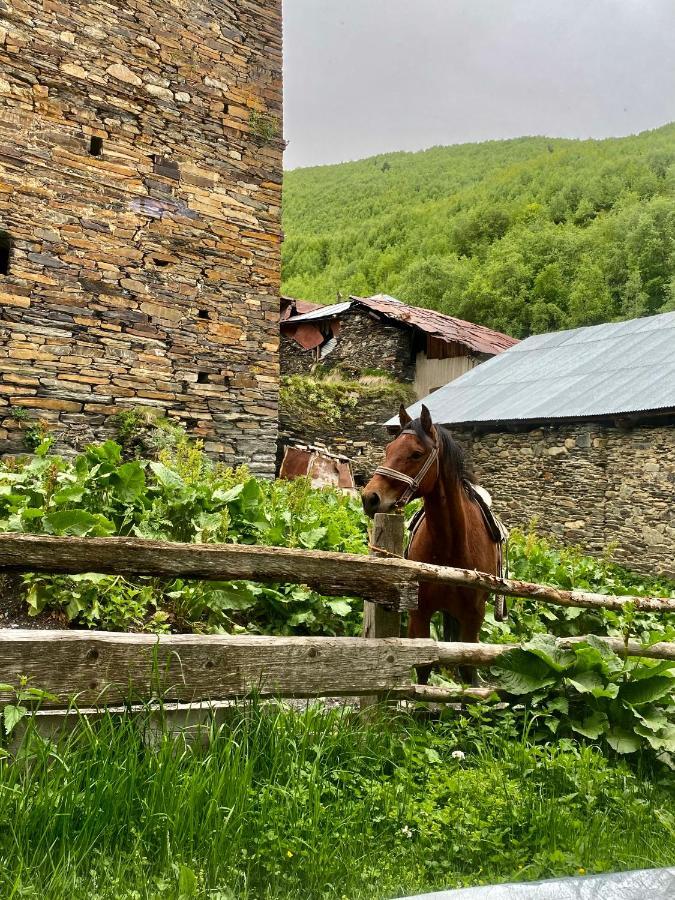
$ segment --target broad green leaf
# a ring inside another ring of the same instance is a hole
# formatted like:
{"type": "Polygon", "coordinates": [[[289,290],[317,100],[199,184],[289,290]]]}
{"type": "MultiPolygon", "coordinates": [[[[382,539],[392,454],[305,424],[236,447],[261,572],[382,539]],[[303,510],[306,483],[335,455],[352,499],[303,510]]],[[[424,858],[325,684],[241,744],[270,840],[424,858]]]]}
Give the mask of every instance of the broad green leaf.
{"type": "Polygon", "coordinates": [[[661,749],[670,752],[675,752],[675,723],[669,723],[659,735],[659,739],[661,743],[661,749]]]}
{"type": "Polygon", "coordinates": [[[651,703],[675,691],[675,679],[667,676],[657,676],[649,679],[645,679],[634,682],[628,682],[620,687],[620,698],[632,706],[637,706],[646,703],[651,703]]]}
{"type": "Polygon", "coordinates": [[[21,719],[27,715],[28,711],[25,707],[9,704],[3,708],[3,721],[6,734],[10,734],[21,719]]]}
{"type": "Polygon", "coordinates": [[[34,521],[40,518],[44,515],[44,509],[38,508],[28,507],[21,510],[21,516],[22,520],[27,522],[34,521]]]}
{"type": "Polygon", "coordinates": [[[629,754],[640,750],[640,739],[636,734],[627,730],[614,727],[606,734],[606,739],[609,744],[617,753],[624,754],[629,754]]]}
{"type": "Polygon", "coordinates": [[[596,670],[608,675],[621,671],[624,667],[624,663],[618,655],[614,653],[608,645],[597,637],[590,635],[587,640],[575,646],[574,651],[576,658],[575,671],[579,672],[584,671],[596,670]]]}
{"type": "Polygon", "coordinates": [[[117,467],[121,462],[121,446],[110,440],[100,444],[93,444],[88,446],[86,450],[87,457],[91,460],[111,464],[117,467]]]}
{"type": "Polygon", "coordinates": [[[524,649],[537,656],[549,665],[553,669],[558,672],[568,669],[575,661],[575,654],[573,650],[565,649],[560,647],[557,640],[554,636],[546,634],[537,634],[529,641],[524,645],[524,649]]]}
{"type": "Polygon", "coordinates": [[[604,678],[600,673],[592,671],[583,671],[578,673],[568,674],[565,679],[566,683],[572,686],[580,693],[589,693],[598,698],[602,697],[615,698],[618,693],[618,685],[612,682],[606,683],[604,678]]]}
{"type": "Polygon", "coordinates": [[[605,713],[595,712],[582,721],[571,719],[569,721],[570,726],[574,731],[594,740],[600,737],[609,727],[609,721],[605,713]]]}
{"type": "Polygon", "coordinates": [[[335,615],[342,617],[348,616],[351,613],[352,609],[351,605],[346,601],[337,599],[339,600],[329,600],[327,605],[335,615]]]}
{"type": "Polygon", "coordinates": [[[62,510],[50,513],[44,516],[43,523],[44,529],[47,534],[76,536],[104,536],[113,534],[115,530],[114,524],[102,514],[93,514],[83,510],[62,510]]]}
{"type": "Polygon", "coordinates": [[[538,657],[519,648],[515,648],[503,654],[499,659],[498,665],[494,666],[491,671],[500,679],[502,687],[510,693],[519,694],[526,694],[555,683],[555,676],[548,665],[538,657]]]}
{"type": "Polygon", "coordinates": [[[69,603],[67,604],[66,611],[69,621],[73,621],[79,614],[87,609],[87,604],[85,604],[80,596],[76,594],[72,594],[69,603]]]}
{"type": "Polygon", "coordinates": [[[198,888],[198,882],[195,873],[187,866],[181,865],[179,870],[178,885],[179,900],[186,900],[195,896],[198,888]]]}
{"type": "Polygon", "coordinates": [[[669,735],[669,729],[660,730],[659,732],[655,732],[649,728],[638,724],[634,729],[637,734],[644,738],[655,751],[671,751],[675,750],[675,726],[669,726],[672,730],[669,735]]]}
{"type": "Polygon", "coordinates": [[[139,462],[129,462],[120,466],[116,471],[111,478],[111,483],[113,487],[115,496],[125,502],[132,502],[138,498],[145,490],[145,476],[143,468],[139,462]]]}
{"type": "Polygon", "coordinates": [[[154,461],[150,463],[150,468],[159,484],[171,490],[179,490],[185,488],[185,483],[179,474],[169,468],[161,462],[154,461]]]}
{"type": "Polygon", "coordinates": [[[668,718],[664,710],[655,706],[643,705],[638,709],[634,709],[634,714],[640,722],[643,727],[648,729],[653,732],[657,732],[668,725],[668,718]]]}
{"type": "Polygon", "coordinates": [[[663,674],[667,672],[673,671],[672,679],[675,686],[675,660],[668,660],[654,661],[652,665],[644,659],[630,670],[630,680],[635,681],[647,679],[663,674]]]}
{"type": "Polygon", "coordinates": [[[215,590],[206,590],[203,595],[203,600],[207,606],[219,610],[244,610],[249,608],[256,603],[256,597],[247,585],[239,585],[234,583],[228,587],[215,590]]]}
{"type": "Polygon", "coordinates": [[[232,502],[240,496],[244,489],[244,484],[240,483],[227,490],[219,489],[214,492],[212,496],[214,501],[221,502],[227,504],[232,502]]]}
{"type": "Polygon", "coordinates": [[[84,493],[84,485],[76,483],[68,485],[57,492],[53,497],[53,502],[57,505],[61,505],[80,502],[82,500],[84,493]]]}
{"type": "Polygon", "coordinates": [[[300,533],[298,537],[302,546],[308,549],[315,549],[325,536],[327,532],[326,527],[320,527],[300,533]]]}
{"type": "Polygon", "coordinates": [[[567,715],[569,711],[569,701],[564,697],[555,697],[546,703],[546,710],[550,712],[561,712],[567,715]]]}

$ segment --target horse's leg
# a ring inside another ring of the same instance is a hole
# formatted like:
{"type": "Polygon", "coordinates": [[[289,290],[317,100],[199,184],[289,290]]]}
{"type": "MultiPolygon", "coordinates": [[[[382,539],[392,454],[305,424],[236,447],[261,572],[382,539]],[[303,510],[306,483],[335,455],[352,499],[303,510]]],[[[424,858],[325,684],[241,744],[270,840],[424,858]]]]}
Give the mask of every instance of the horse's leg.
{"type": "MultiPolygon", "coordinates": [[[[427,609],[427,607],[422,605],[420,595],[420,607],[416,610],[409,612],[408,638],[429,639],[430,635],[430,626],[432,611],[427,609]]],[[[416,669],[419,684],[427,684],[429,679],[432,668],[431,666],[420,666],[416,669]]]]}
{"type": "MultiPolygon", "coordinates": [[[[487,594],[474,593],[472,597],[469,593],[466,604],[463,608],[463,614],[459,624],[459,641],[465,643],[479,643],[481,629],[485,614],[485,606],[487,594]]],[[[462,680],[476,687],[480,684],[476,667],[472,666],[460,666],[459,670],[462,680]]]]}
{"type": "Polygon", "coordinates": [[[443,640],[446,642],[455,642],[459,640],[459,631],[460,625],[458,619],[446,610],[442,611],[443,631],[443,640]]]}

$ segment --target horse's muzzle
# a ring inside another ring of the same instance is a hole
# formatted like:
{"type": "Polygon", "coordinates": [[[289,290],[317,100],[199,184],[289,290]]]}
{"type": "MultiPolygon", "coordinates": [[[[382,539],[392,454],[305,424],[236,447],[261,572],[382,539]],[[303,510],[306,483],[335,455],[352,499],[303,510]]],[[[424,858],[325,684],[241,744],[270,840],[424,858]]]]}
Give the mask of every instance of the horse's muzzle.
{"type": "Polygon", "coordinates": [[[379,494],[375,492],[363,492],[361,496],[363,508],[366,515],[372,518],[380,509],[381,503],[381,499],[379,494]]]}

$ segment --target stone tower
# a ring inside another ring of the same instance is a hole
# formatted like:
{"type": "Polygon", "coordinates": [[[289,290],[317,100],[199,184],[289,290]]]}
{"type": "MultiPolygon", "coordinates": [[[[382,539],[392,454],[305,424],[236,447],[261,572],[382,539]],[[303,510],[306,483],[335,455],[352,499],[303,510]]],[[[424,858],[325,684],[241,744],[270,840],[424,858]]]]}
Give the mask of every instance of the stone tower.
{"type": "Polygon", "coordinates": [[[273,474],[277,422],[282,153],[281,0],[0,0],[0,453],[21,451],[27,422],[40,418],[62,447],[75,447],[110,434],[112,415],[129,406],[158,408],[204,439],[206,449],[227,463],[248,463],[258,475],[273,474]]]}

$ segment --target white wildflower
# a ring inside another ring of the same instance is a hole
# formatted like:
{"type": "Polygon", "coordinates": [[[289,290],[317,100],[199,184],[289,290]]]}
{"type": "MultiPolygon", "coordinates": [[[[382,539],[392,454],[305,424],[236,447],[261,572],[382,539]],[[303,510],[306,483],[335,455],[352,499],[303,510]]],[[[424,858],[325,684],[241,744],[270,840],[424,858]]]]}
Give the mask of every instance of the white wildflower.
{"type": "Polygon", "coordinates": [[[401,829],[401,833],[406,837],[410,839],[413,835],[412,831],[408,825],[404,825],[401,829]]]}
{"type": "Polygon", "coordinates": [[[465,754],[463,751],[459,750],[454,750],[451,755],[453,759],[463,760],[465,758],[465,754]]]}

